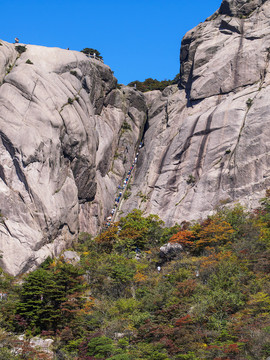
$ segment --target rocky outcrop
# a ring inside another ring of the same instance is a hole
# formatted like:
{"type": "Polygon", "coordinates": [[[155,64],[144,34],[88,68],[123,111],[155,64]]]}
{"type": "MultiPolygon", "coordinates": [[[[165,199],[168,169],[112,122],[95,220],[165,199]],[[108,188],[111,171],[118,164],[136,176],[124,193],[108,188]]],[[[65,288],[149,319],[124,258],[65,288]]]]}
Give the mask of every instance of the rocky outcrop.
{"type": "Polygon", "coordinates": [[[74,51],[19,44],[20,48],[2,41],[0,47],[0,193],[0,246],[3,253],[0,265],[11,274],[17,274],[35,267],[49,255],[57,255],[75,239],[79,231],[87,231],[94,235],[100,230],[113,205],[118,185],[122,183],[132,165],[142,139],[143,144],[130,180],[130,189],[126,200],[122,200],[116,219],[136,208],[159,215],[168,226],[186,220],[203,218],[221,204],[230,204],[239,201],[252,208],[270,185],[270,78],[269,74],[270,46],[270,0],[223,0],[220,9],[203,23],[188,32],[182,41],[180,57],[181,65],[181,76],[179,85],[168,86],[163,92],[155,91],[143,94],[130,87],[118,86],[110,68],[98,60],[74,51]]]}
{"type": "Polygon", "coordinates": [[[167,243],[160,248],[160,251],[159,256],[161,260],[161,264],[166,263],[164,262],[170,261],[177,258],[180,258],[183,251],[183,248],[181,244],[175,243],[167,243]]]}
{"type": "Polygon", "coordinates": [[[219,14],[232,16],[242,18],[240,17],[245,17],[251,15],[251,13],[263,4],[266,0],[223,0],[220,8],[218,12],[219,14]]]}
{"type": "Polygon", "coordinates": [[[135,150],[146,119],[146,106],[142,95],[129,88],[120,91],[116,86],[117,82],[110,68],[98,60],[88,58],[85,54],[72,51],[20,44],[15,46],[2,41],[0,48],[1,82],[0,93],[0,199],[1,208],[0,227],[0,246],[3,256],[1,260],[3,268],[12,274],[17,274],[33,268],[40,263],[49,255],[57,255],[77,237],[80,221],[82,230],[96,232],[112,204],[117,185],[133,159],[135,150]]]}
{"type": "Polygon", "coordinates": [[[265,189],[270,186],[269,156],[270,144],[269,140],[270,130],[270,82],[269,69],[270,29],[269,25],[270,13],[270,1],[252,1],[247,4],[253,12],[247,14],[242,12],[247,8],[243,1],[223,1],[221,8],[205,22],[188,32],[182,41],[181,52],[181,79],[179,87],[173,86],[151,95],[146,94],[149,105],[148,129],[144,137],[144,145],[140,154],[130,197],[122,206],[122,211],[127,212],[134,208],[139,208],[148,213],[158,214],[169,225],[185,220],[198,219],[205,217],[218,206],[239,201],[251,207],[257,205],[257,200],[264,196],[265,189]]]}

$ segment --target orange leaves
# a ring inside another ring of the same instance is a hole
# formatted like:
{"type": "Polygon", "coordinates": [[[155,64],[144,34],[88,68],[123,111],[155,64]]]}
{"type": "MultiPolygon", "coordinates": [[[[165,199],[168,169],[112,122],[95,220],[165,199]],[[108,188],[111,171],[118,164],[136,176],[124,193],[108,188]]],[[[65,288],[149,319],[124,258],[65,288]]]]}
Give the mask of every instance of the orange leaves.
{"type": "Polygon", "coordinates": [[[232,251],[223,251],[225,252],[213,253],[212,253],[208,256],[201,257],[202,261],[201,263],[201,267],[202,269],[217,265],[220,261],[229,259],[232,255],[232,251]]]}
{"type": "Polygon", "coordinates": [[[178,243],[184,246],[192,246],[194,241],[195,237],[192,231],[186,230],[182,230],[172,236],[169,241],[171,243],[178,243]]]}
{"type": "Polygon", "coordinates": [[[147,276],[145,275],[141,272],[137,270],[136,274],[134,276],[134,280],[136,283],[140,283],[145,281],[147,280],[147,276]]]}
{"type": "Polygon", "coordinates": [[[146,231],[147,230],[143,228],[141,229],[130,228],[126,228],[122,230],[121,229],[120,238],[124,239],[128,238],[129,239],[135,240],[141,238],[146,231]]]}
{"type": "Polygon", "coordinates": [[[235,231],[229,223],[223,220],[217,216],[205,220],[201,225],[197,224],[198,225],[193,226],[192,230],[183,229],[178,232],[171,237],[169,241],[171,243],[178,243],[195,251],[203,249],[209,246],[209,248],[224,244],[228,242],[235,231]]]}
{"type": "Polygon", "coordinates": [[[207,247],[213,247],[227,243],[230,239],[233,233],[235,232],[232,227],[228,222],[222,220],[218,217],[209,219],[202,224],[202,226],[197,235],[199,239],[195,243],[196,248],[201,249],[207,247]]]}
{"type": "Polygon", "coordinates": [[[106,252],[111,252],[112,249],[117,239],[118,228],[118,224],[116,223],[109,227],[107,231],[103,232],[95,239],[96,243],[100,245],[104,250],[106,252]]]}

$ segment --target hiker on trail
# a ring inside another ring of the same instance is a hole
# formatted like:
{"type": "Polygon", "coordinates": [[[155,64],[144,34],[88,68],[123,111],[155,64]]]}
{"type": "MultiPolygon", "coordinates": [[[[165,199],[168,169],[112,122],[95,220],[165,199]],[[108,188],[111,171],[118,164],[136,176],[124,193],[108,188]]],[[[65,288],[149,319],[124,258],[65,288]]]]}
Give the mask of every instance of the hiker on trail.
{"type": "Polygon", "coordinates": [[[16,36],[15,41],[15,43],[19,43],[19,40],[16,36]]]}

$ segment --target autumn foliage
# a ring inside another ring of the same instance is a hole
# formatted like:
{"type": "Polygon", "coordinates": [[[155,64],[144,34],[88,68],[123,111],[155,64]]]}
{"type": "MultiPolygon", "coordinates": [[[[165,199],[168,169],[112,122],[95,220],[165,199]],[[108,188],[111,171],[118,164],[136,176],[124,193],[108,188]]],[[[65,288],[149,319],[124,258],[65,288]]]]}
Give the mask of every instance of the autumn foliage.
{"type": "Polygon", "coordinates": [[[195,236],[193,232],[189,230],[182,230],[172,236],[169,241],[172,243],[178,243],[184,246],[189,247],[193,246],[194,244],[194,242],[195,236]]]}
{"type": "Polygon", "coordinates": [[[77,266],[60,259],[49,259],[38,269],[17,280],[1,272],[0,280],[1,293],[9,294],[0,302],[0,358],[14,360],[43,358],[47,356],[31,348],[27,339],[20,353],[14,353],[14,343],[9,339],[11,333],[23,333],[30,338],[35,335],[50,337],[54,339],[55,358],[81,360],[131,360],[135,359],[154,360],[247,360],[255,359],[266,360],[270,354],[270,192],[269,190],[257,211],[249,212],[238,204],[233,209],[221,208],[213,215],[202,221],[187,223],[166,228],[156,215],[143,216],[141,210],[135,210],[94,238],[84,233],[74,247],[81,259],[77,266]],[[181,244],[179,256],[164,259],[159,248],[166,243],[181,244]]]}

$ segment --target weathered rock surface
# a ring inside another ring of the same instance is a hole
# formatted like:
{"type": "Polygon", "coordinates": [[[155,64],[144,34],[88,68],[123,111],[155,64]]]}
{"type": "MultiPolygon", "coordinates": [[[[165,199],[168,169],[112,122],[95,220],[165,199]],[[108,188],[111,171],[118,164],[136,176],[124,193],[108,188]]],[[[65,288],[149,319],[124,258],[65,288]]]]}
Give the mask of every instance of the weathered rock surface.
{"type": "Polygon", "coordinates": [[[170,261],[176,258],[178,258],[180,257],[183,250],[183,248],[181,244],[175,243],[167,243],[160,248],[160,252],[159,256],[160,256],[162,262],[170,261]]]}
{"type": "Polygon", "coordinates": [[[148,129],[144,137],[144,146],[140,153],[130,198],[120,207],[125,214],[134,208],[140,208],[147,213],[156,213],[169,225],[186,220],[203,218],[219,205],[239,201],[249,206],[255,206],[259,198],[263,197],[265,190],[270,184],[269,154],[270,148],[270,78],[269,73],[270,25],[270,1],[248,1],[251,13],[245,10],[247,1],[224,1],[220,9],[204,23],[187,33],[182,42],[181,53],[181,77],[180,88],[173,86],[151,95],[146,94],[149,105],[148,129]]]}
{"type": "Polygon", "coordinates": [[[0,248],[3,253],[2,267],[13,275],[30,269],[40,263],[49,255],[57,255],[76,238],[81,220],[81,230],[97,232],[112,203],[118,183],[130,165],[146,119],[146,106],[142,95],[129,88],[122,91],[116,89],[116,80],[109,67],[96,60],[90,59],[82,53],[58,49],[27,45],[21,55],[16,50],[16,46],[1,41],[0,50],[1,79],[0,96],[0,202],[1,206],[0,231],[0,248]],[[121,150],[125,146],[125,153],[121,150]]]}
{"type": "Polygon", "coordinates": [[[80,262],[80,257],[77,252],[73,251],[64,251],[62,255],[64,260],[66,260],[64,261],[72,264],[75,265],[80,262]]]}
{"type": "Polygon", "coordinates": [[[170,86],[162,92],[158,91],[143,94],[131,88],[119,87],[109,67],[78,52],[27,45],[21,56],[14,45],[2,41],[0,48],[0,196],[0,247],[3,252],[1,264],[10,274],[17,274],[35,267],[49,255],[57,255],[75,239],[79,231],[98,232],[113,205],[118,186],[125,177],[133,161],[142,137],[143,143],[131,182],[131,193],[128,199],[122,202],[117,217],[136,208],[159,215],[168,226],[186,220],[203,218],[219,205],[239,201],[252,207],[270,185],[270,76],[269,70],[270,50],[270,0],[223,0],[220,9],[205,22],[188,32],[182,41],[180,58],[181,64],[181,79],[179,85],[170,86]]]}

